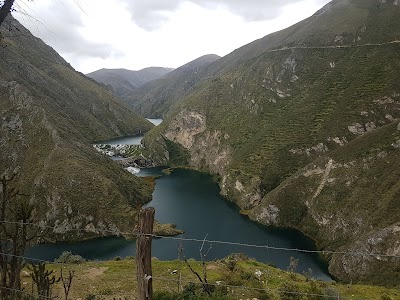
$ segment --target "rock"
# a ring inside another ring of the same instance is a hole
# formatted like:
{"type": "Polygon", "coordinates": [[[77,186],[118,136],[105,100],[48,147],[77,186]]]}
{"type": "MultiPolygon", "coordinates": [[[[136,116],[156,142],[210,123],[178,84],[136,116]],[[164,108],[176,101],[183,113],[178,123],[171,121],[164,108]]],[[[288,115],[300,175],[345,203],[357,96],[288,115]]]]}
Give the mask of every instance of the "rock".
{"type": "Polygon", "coordinates": [[[353,124],[349,126],[348,125],[348,129],[351,133],[359,135],[363,135],[365,132],[365,130],[363,126],[359,123],[355,123],[353,124]]]}
{"type": "Polygon", "coordinates": [[[178,143],[184,147],[184,148],[189,149],[193,146],[195,140],[195,136],[205,131],[206,129],[206,116],[202,113],[193,111],[183,110],[170,122],[167,130],[165,134],[165,137],[172,141],[178,143]]]}
{"type": "Polygon", "coordinates": [[[30,277],[30,273],[26,272],[28,271],[23,270],[21,273],[21,276],[24,277],[30,277]]]}
{"type": "Polygon", "coordinates": [[[256,220],[264,224],[276,224],[278,219],[279,209],[277,206],[273,205],[268,205],[268,207],[266,208],[262,208],[262,210],[260,214],[256,217],[256,220]]]}

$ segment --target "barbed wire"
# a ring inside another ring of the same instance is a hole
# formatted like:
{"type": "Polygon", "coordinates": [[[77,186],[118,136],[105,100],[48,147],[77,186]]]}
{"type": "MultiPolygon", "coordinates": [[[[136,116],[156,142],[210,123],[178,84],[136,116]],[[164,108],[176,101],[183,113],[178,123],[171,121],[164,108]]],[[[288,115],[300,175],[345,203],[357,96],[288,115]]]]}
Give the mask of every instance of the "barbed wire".
{"type": "MultiPolygon", "coordinates": [[[[204,285],[204,284],[217,287],[224,287],[234,289],[240,289],[258,291],[264,291],[275,292],[285,294],[294,294],[306,296],[315,296],[327,298],[333,298],[338,299],[338,296],[320,294],[312,293],[301,292],[289,291],[281,289],[261,288],[252,287],[244,286],[231,285],[220,283],[204,283],[192,281],[185,280],[173,279],[165,277],[156,276],[152,276],[152,278],[156,280],[167,281],[178,283],[190,283],[200,285],[204,285]]],[[[340,296],[339,295],[340,299],[347,299],[347,298],[340,296]]]]}
{"type": "MultiPolygon", "coordinates": [[[[303,253],[333,255],[365,256],[371,256],[379,258],[392,258],[399,259],[400,255],[390,254],[376,253],[372,253],[356,251],[345,251],[323,250],[312,250],[296,248],[283,247],[279,247],[267,245],[261,245],[237,242],[226,241],[216,240],[212,240],[192,238],[188,238],[173,236],[164,236],[152,234],[146,234],[146,236],[150,236],[155,238],[177,240],[177,241],[194,242],[202,243],[205,242],[213,244],[218,244],[236,246],[255,248],[270,250],[286,251],[303,253]]],[[[132,232],[117,232],[114,230],[99,229],[95,231],[82,228],[72,228],[65,231],[76,231],[94,234],[105,233],[110,233],[117,236],[136,236],[139,234],[132,232]]],[[[45,225],[34,223],[26,222],[0,221],[0,223],[9,224],[29,225],[34,226],[45,229],[59,230],[59,227],[45,225]]]]}
{"type": "MultiPolygon", "coordinates": [[[[337,296],[333,296],[321,294],[301,292],[289,291],[281,289],[261,288],[252,287],[246,286],[231,285],[220,283],[209,283],[208,281],[207,285],[218,287],[224,287],[234,289],[240,289],[256,291],[267,291],[288,294],[294,294],[306,296],[315,296],[327,298],[337,298],[337,296]]],[[[171,282],[180,283],[190,284],[190,283],[198,285],[204,285],[204,283],[188,280],[182,280],[164,277],[162,276],[152,276],[153,280],[167,281],[171,282]]],[[[0,253],[0,255],[5,256],[14,257],[24,259],[30,261],[34,261],[66,266],[66,263],[55,262],[51,262],[44,260],[23,256],[15,255],[4,253],[0,253]]],[[[24,290],[11,289],[4,287],[0,287],[1,288],[27,293],[24,290]]],[[[139,274],[136,274],[135,277],[139,278],[139,274]]],[[[344,297],[340,297],[340,299],[345,299],[344,297]]],[[[35,294],[28,293],[28,294],[33,295],[35,294]]],[[[51,299],[50,296],[46,298],[51,299]]]]}
{"type": "Polygon", "coordinates": [[[45,298],[46,299],[54,299],[54,297],[51,297],[43,295],[39,295],[32,293],[26,291],[21,289],[9,288],[4,286],[0,286],[0,289],[7,290],[14,292],[22,293],[27,295],[36,296],[34,297],[38,296],[41,299],[45,298]]]}

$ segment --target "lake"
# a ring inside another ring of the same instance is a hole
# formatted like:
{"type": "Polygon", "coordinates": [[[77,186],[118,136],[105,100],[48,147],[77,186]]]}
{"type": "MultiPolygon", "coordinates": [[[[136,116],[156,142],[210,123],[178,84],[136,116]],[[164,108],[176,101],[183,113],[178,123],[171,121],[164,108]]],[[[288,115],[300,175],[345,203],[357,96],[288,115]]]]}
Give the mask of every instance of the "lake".
{"type": "MultiPolygon", "coordinates": [[[[144,135],[140,134],[142,135],[135,135],[120,137],[107,140],[101,141],[96,142],[95,144],[109,145],[140,145],[144,135]]],[[[162,119],[146,119],[149,121],[156,126],[157,126],[162,123],[162,119]]]]}
{"type": "MultiPolygon", "coordinates": [[[[175,223],[179,229],[185,230],[185,234],[178,237],[201,239],[224,241],[289,248],[314,249],[313,242],[298,232],[292,230],[272,229],[258,224],[239,214],[238,207],[222,198],[219,194],[219,188],[210,175],[190,170],[182,169],[175,170],[169,175],[165,175],[160,167],[150,169],[142,169],[137,176],[162,175],[157,179],[152,201],[145,206],[155,207],[157,220],[163,223],[175,223]]],[[[62,243],[51,245],[40,245],[28,250],[27,257],[52,260],[67,250],[86,258],[99,260],[110,259],[118,256],[123,257],[135,255],[135,241],[128,241],[122,238],[110,237],[70,244],[62,243]]],[[[208,260],[223,258],[232,253],[244,253],[260,261],[271,263],[282,269],[287,269],[291,255],[299,260],[298,273],[312,268],[315,279],[330,280],[326,266],[313,254],[238,246],[215,244],[210,245],[206,243],[205,248],[212,247],[208,255],[208,260]]],[[[179,241],[167,238],[153,239],[152,255],[163,260],[170,260],[177,259],[178,253],[179,241]]],[[[199,259],[200,242],[182,242],[187,257],[199,259]]]]}

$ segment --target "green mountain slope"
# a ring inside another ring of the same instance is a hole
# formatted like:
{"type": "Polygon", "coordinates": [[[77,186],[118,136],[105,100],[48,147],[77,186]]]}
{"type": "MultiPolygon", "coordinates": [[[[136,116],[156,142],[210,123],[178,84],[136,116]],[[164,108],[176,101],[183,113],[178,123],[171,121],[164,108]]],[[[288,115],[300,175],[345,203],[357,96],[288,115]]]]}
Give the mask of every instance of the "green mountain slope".
{"type": "MultiPolygon", "coordinates": [[[[209,65],[190,92],[183,94],[184,98],[174,103],[162,125],[149,132],[145,140],[151,156],[160,164],[185,164],[217,174],[222,194],[239,205],[253,219],[261,223],[297,228],[318,242],[319,248],[334,251],[380,253],[390,255],[400,255],[400,210],[399,162],[400,158],[400,84],[400,6],[398,1],[358,0],[335,0],[311,17],[289,28],[266,37],[243,47],[209,65]]],[[[333,275],[345,280],[357,280],[396,285],[400,278],[400,259],[380,256],[360,256],[327,255],[333,275]]]]}
{"type": "MultiPolygon", "coordinates": [[[[0,174],[9,173],[19,170],[19,174],[17,186],[22,193],[29,195],[30,201],[35,204],[36,216],[46,224],[58,226],[57,233],[62,233],[68,229],[74,228],[105,229],[116,233],[131,227],[135,213],[133,207],[150,199],[152,188],[150,184],[131,175],[106,158],[97,153],[91,145],[91,141],[148,131],[152,126],[149,122],[128,110],[117,98],[92,80],[77,72],[54,51],[40,40],[34,37],[13,18],[9,18],[1,27],[0,68],[0,174]]],[[[78,238],[81,234],[76,231],[73,236],[63,235],[57,238],[78,238]]]]}
{"type": "Polygon", "coordinates": [[[122,96],[127,93],[131,92],[137,88],[145,84],[150,81],[155,80],[167,74],[173,70],[169,68],[154,67],[150,67],[137,71],[122,69],[102,69],[86,74],[89,77],[95,80],[111,87],[117,96],[122,96]]]}
{"type": "Polygon", "coordinates": [[[122,98],[127,105],[137,112],[146,117],[151,117],[158,118],[163,117],[173,104],[177,102],[185,95],[191,92],[193,87],[201,76],[208,65],[220,58],[219,56],[212,54],[208,55],[205,55],[190,62],[178,68],[161,78],[150,82],[142,86],[130,93],[125,94],[122,98]]]}

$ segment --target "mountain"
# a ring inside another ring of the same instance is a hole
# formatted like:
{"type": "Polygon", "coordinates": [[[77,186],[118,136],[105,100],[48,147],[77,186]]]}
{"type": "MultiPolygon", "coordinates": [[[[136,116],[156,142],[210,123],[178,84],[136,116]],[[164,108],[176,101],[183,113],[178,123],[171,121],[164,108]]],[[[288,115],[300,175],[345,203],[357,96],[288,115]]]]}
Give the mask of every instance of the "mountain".
{"type": "Polygon", "coordinates": [[[0,36],[0,174],[18,173],[18,181],[13,184],[22,193],[29,196],[29,201],[34,205],[36,217],[45,225],[56,226],[55,233],[62,233],[56,238],[70,240],[84,237],[79,231],[65,232],[70,229],[86,229],[106,235],[132,229],[136,213],[134,207],[151,199],[152,185],[144,180],[131,175],[107,158],[98,153],[91,145],[92,141],[145,132],[153,127],[151,123],[129,110],[110,92],[91,79],[76,71],[51,48],[35,37],[11,16],[1,25],[0,36]]]}
{"type": "Polygon", "coordinates": [[[183,165],[212,173],[219,183],[222,195],[239,205],[243,213],[261,224],[295,228],[315,240],[318,248],[328,251],[324,258],[328,260],[330,273],[335,277],[346,281],[396,285],[400,282],[400,150],[400,3],[396,0],[334,0],[309,18],[288,28],[253,42],[210,64],[199,72],[189,90],[183,88],[185,80],[172,92],[155,87],[142,97],[150,102],[145,106],[158,105],[150,96],[165,92],[168,107],[164,107],[165,121],[146,135],[145,142],[149,154],[158,164],[183,165]],[[377,253],[382,255],[369,255],[365,253],[377,253]]]}
{"type": "Polygon", "coordinates": [[[210,54],[198,58],[178,68],[161,78],[150,82],[129,93],[125,94],[122,98],[127,105],[137,112],[146,117],[162,118],[172,104],[176,102],[183,95],[190,92],[202,72],[210,63],[214,62],[220,58],[218,55],[210,54]]]}
{"type": "Polygon", "coordinates": [[[122,96],[127,93],[131,92],[137,88],[145,84],[150,81],[160,78],[172,71],[173,69],[169,68],[155,67],[151,67],[136,71],[121,69],[101,69],[85,75],[99,82],[111,87],[114,92],[117,96],[122,96]]]}

